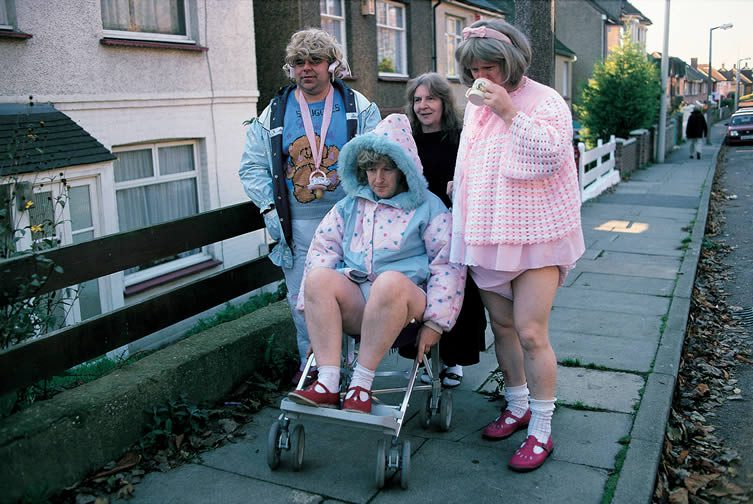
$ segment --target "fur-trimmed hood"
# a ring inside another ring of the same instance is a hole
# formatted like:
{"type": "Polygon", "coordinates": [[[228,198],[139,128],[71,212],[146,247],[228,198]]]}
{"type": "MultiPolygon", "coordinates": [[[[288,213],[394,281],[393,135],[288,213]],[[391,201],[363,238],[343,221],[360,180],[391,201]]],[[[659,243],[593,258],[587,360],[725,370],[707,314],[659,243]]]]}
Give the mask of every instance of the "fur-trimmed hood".
{"type": "Polygon", "coordinates": [[[366,149],[385,155],[391,158],[406,177],[408,190],[384,201],[390,204],[405,210],[413,210],[422,204],[426,198],[428,184],[422,174],[423,170],[408,118],[403,114],[390,114],[379,123],[373,131],[356,137],[348,142],[342,149],[339,159],[339,171],[344,191],[350,196],[360,197],[375,200],[374,194],[368,184],[359,184],[357,178],[357,157],[359,152],[366,149]]]}

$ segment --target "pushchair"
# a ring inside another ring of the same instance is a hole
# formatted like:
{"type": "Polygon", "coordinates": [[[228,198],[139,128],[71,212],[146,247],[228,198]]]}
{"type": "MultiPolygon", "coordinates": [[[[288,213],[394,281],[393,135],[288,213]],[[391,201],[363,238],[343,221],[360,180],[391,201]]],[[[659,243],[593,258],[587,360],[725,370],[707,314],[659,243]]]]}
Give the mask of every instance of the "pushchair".
{"type": "MultiPolygon", "coordinates": [[[[293,471],[299,471],[303,465],[305,446],[305,430],[302,422],[307,418],[315,418],[321,421],[343,424],[380,432],[392,438],[388,441],[384,436],[377,440],[375,482],[377,488],[383,488],[387,471],[400,472],[400,485],[404,490],[409,487],[411,447],[410,440],[399,441],[399,437],[413,391],[426,391],[420,400],[419,421],[422,428],[428,429],[434,420],[440,430],[449,431],[452,419],[452,396],[450,391],[442,388],[440,373],[441,366],[438,345],[434,345],[431,350],[431,360],[424,355],[415,358],[408,374],[406,386],[396,388],[372,389],[372,396],[405,392],[399,404],[389,405],[375,400],[370,414],[297,404],[288,398],[283,398],[280,405],[281,414],[272,424],[268,432],[266,459],[271,471],[279,467],[283,450],[291,452],[293,471]],[[415,383],[422,362],[431,380],[430,384],[415,383]]],[[[353,354],[353,339],[343,334],[343,350],[341,356],[341,371],[342,375],[340,391],[341,402],[348,387],[356,359],[348,356],[353,354]]],[[[309,358],[296,389],[302,389],[307,375],[315,361],[313,353],[309,358]]],[[[405,376],[404,371],[377,371],[376,378],[390,376],[405,376]]],[[[411,324],[402,331],[398,342],[407,331],[417,335],[419,324],[411,324]]]]}

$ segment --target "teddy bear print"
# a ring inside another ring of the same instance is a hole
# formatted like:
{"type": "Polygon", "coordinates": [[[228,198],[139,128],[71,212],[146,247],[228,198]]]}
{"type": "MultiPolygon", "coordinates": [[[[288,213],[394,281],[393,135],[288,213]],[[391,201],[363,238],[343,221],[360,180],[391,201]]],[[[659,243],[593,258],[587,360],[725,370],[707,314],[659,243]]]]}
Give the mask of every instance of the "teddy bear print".
{"type": "MultiPolygon", "coordinates": [[[[310,181],[311,174],[316,170],[311,149],[308,140],[305,135],[292,142],[289,148],[289,160],[286,173],[287,178],[292,180],[294,196],[299,203],[307,203],[316,199],[315,191],[308,188],[310,181]]],[[[328,191],[334,191],[338,186],[340,181],[336,169],[331,167],[336,164],[339,157],[339,149],[335,146],[325,146],[321,161],[320,170],[325,173],[330,182],[326,189],[328,191]]],[[[316,139],[318,144],[319,138],[317,134],[316,139]]]]}

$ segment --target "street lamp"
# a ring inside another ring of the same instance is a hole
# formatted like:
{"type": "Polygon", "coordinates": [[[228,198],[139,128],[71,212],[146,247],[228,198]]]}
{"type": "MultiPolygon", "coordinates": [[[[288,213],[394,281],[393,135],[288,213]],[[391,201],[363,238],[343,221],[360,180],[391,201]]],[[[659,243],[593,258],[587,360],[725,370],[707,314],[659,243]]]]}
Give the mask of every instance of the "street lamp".
{"type": "Polygon", "coordinates": [[[733,113],[737,111],[738,107],[739,89],[739,84],[740,64],[741,62],[751,60],[751,57],[745,57],[747,58],[738,59],[737,62],[735,76],[735,91],[734,106],[733,113]]]}
{"type": "MultiPolygon", "coordinates": [[[[709,33],[709,60],[707,76],[708,84],[709,102],[711,102],[713,97],[712,72],[712,40],[713,30],[720,29],[726,30],[733,27],[733,23],[727,23],[710,28],[709,33]]],[[[707,122],[710,128],[711,124],[710,119],[711,117],[710,106],[707,110],[707,122]]],[[[706,144],[710,146],[711,142],[710,134],[706,134],[706,144]]]]}

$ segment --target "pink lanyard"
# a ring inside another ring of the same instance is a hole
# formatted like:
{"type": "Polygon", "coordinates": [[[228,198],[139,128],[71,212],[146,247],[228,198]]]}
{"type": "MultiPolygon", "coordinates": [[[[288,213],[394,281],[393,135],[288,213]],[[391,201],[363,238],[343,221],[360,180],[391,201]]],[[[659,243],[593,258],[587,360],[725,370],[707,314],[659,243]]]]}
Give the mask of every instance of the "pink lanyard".
{"type": "Polygon", "coordinates": [[[333,88],[331,85],[329,91],[325,99],[324,111],[322,120],[319,145],[317,145],[311,117],[309,107],[299,88],[296,89],[295,96],[300,108],[306,135],[310,145],[315,166],[314,172],[320,171],[321,162],[325,146],[325,142],[328,128],[331,121],[333,102],[333,88]]]}

